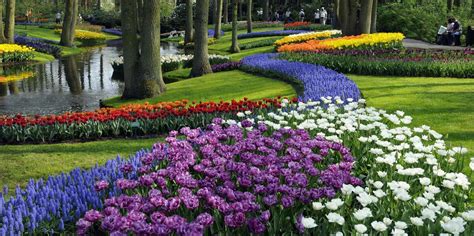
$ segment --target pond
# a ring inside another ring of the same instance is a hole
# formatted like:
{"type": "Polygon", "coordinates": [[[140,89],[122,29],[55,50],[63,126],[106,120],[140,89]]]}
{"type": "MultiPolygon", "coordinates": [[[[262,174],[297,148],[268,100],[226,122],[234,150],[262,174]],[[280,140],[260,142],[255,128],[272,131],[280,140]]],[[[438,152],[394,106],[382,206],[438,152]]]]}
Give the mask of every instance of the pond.
{"type": "MultiPolygon", "coordinates": [[[[63,58],[44,64],[24,66],[0,67],[0,80],[9,82],[0,82],[0,114],[7,115],[22,113],[23,114],[45,114],[60,113],[70,111],[85,111],[97,109],[99,106],[99,100],[116,96],[121,95],[123,88],[123,82],[112,79],[113,70],[111,63],[115,60],[122,54],[120,43],[111,43],[106,47],[94,48],[82,54],[63,58]]],[[[162,42],[162,55],[175,54],[179,52],[177,44],[162,42]]]]}

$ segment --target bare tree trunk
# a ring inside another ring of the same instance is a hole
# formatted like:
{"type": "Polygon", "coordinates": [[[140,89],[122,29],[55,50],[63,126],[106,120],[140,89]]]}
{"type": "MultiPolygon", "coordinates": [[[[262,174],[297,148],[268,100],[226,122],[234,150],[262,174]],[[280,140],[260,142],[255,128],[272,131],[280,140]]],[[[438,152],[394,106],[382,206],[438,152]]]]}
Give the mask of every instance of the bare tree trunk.
{"type": "Polygon", "coordinates": [[[335,23],[336,28],[340,28],[341,27],[340,20],[340,0],[334,0],[334,10],[335,18],[334,18],[336,22],[335,23]]]}
{"type": "Polygon", "coordinates": [[[219,39],[221,36],[221,20],[222,16],[223,0],[217,0],[216,5],[215,23],[215,33],[214,38],[219,39]]]}
{"type": "Polygon", "coordinates": [[[238,6],[239,0],[231,0],[233,1],[232,14],[232,44],[230,50],[233,54],[234,53],[240,52],[240,48],[239,48],[237,36],[238,26],[238,15],[237,10],[238,12],[238,6]]]}
{"type": "Polygon", "coordinates": [[[73,41],[74,43],[74,37],[77,18],[78,10],[78,4],[77,0],[66,0],[65,13],[63,25],[62,29],[60,45],[70,47],[74,46],[73,41]]]}
{"type": "MultiPolygon", "coordinates": [[[[5,36],[5,30],[3,20],[0,20],[0,43],[5,43],[7,42],[7,38],[5,36]]],[[[3,14],[4,4],[3,0],[0,0],[0,19],[3,19],[3,14]]]]}
{"type": "Polygon", "coordinates": [[[263,8],[263,13],[264,21],[268,21],[269,19],[270,14],[269,13],[269,6],[270,0],[264,0],[263,5],[264,5],[263,8]]]}
{"type": "Polygon", "coordinates": [[[124,70],[124,82],[125,86],[122,98],[132,98],[137,92],[137,85],[135,81],[135,77],[138,73],[139,49],[139,43],[137,35],[138,20],[137,15],[137,1],[122,1],[121,6],[121,14],[122,26],[123,36],[122,34],[123,42],[123,48],[124,70]]]}
{"type": "Polygon", "coordinates": [[[209,5],[209,0],[198,0],[196,6],[195,32],[194,41],[194,51],[193,66],[191,72],[191,76],[194,77],[200,76],[205,74],[212,73],[212,70],[209,62],[208,53],[208,33],[207,29],[208,25],[209,5]]]}
{"type": "Polygon", "coordinates": [[[6,19],[5,32],[5,36],[7,40],[8,43],[14,43],[14,38],[15,18],[15,6],[16,0],[7,0],[6,9],[6,19]]]}
{"type": "Polygon", "coordinates": [[[139,82],[138,92],[134,97],[143,98],[151,98],[165,91],[165,85],[162,76],[160,58],[160,0],[145,0],[143,7],[143,18],[147,20],[147,24],[143,24],[141,35],[141,48],[140,67],[139,65],[140,72],[138,76],[139,82]]]}
{"type": "Polygon", "coordinates": [[[352,35],[358,34],[359,30],[357,22],[357,18],[358,0],[350,0],[349,9],[349,13],[348,27],[348,32],[351,36],[352,35]]]}
{"type": "Polygon", "coordinates": [[[186,0],[186,13],[185,32],[185,37],[184,41],[185,45],[193,41],[193,0],[186,0]]]}
{"type": "Polygon", "coordinates": [[[229,8],[229,0],[223,0],[223,22],[224,24],[228,24],[229,20],[228,12],[229,8]]]}
{"type": "Polygon", "coordinates": [[[351,0],[340,0],[339,5],[340,3],[339,10],[339,19],[341,27],[342,32],[344,35],[348,35],[349,33],[348,24],[349,26],[349,1],[351,0]]]}
{"type": "Polygon", "coordinates": [[[242,1],[239,1],[238,14],[238,19],[241,20],[242,20],[243,16],[243,12],[242,1]]]}
{"type": "Polygon", "coordinates": [[[373,0],[362,0],[361,3],[360,24],[360,33],[365,34],[366,34],[370,33],[371,29],[372,12],[373,0]]]}
{"type": "Polygon", "coordinates": [[[252,31],[252,0],[247,0],[247,33],[251,33],[252,31]]]}
{"type": "Polygon", "coordinates": [[[137,0],[137,5],[138,11],[137,15],[138,19],[137,23],[138,25],[138,32],[141,32],[144,22],[144,14],[143,10],[144,6],[143,0],[137,0]]]}
{"type": "Polygon", "coordinates": [[[377,12],[378,4],[378,0],[373,0],[372,13],[371,25],[371,29],[370,31],[371,33],[375,33],[377,30],[377,12]]]}

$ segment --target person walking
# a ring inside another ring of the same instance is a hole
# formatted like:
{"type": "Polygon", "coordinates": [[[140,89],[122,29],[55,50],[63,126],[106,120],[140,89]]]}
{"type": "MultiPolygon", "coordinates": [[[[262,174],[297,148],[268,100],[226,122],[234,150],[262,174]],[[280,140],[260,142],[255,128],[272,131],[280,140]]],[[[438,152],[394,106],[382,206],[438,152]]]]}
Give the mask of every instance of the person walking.
{"type": "Polygon", "coordinates": [[[56,21],[56,24],[60,24],[61,22],[61,20],[62,16],[60,12],[57,12],[55,17],[56,21]]]}
{"type": "Polygon", "coordinates": [[[302,23],[303,22],[305,17],[305,13],[303,9],[301,9],[299,13],[299,19],[302,23]]]}
{"type": "Polygon", "coordinates": [[[320,13],[320,20],[322,25],[326,25],[327,16],[327,12],[324,7],[322,7],[320,13]]]}
{"type": "Polygon", "coordinates": [[[285,22],[291,22],[292,21],[291,17],[291,13],[290,9],[288,9],[285,14],[285,22]]]}
{"type": "Polygon", "coordinates": [[[316,24],[319,24],[320,22],[320,11],[321,10],[317,9],[314,14],[314,20],[316,24]]]}

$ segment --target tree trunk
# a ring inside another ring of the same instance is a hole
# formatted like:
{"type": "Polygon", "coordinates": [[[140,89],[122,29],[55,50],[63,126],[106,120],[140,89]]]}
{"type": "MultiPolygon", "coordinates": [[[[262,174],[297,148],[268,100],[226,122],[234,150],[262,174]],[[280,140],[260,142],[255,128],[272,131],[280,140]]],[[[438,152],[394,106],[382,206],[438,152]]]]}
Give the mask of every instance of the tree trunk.
{"type": "Polygon", "coordinates": [[[247,33],[251,33],[252,31],[252,0],[247,0],[247,33]]]}
{"type": "Polygon", "coordinates": [[[6,0],[7,4],[6,5],[6,19],[5,32],[5,36],[7,40],[8,43],[14,43],[14,38],[15,18],[15,6],[16,0],[6,0]]]}
{"type": "Polygon", "coordinates": [[[263,5],[264,5],[263,8],[263,15],[264,19],[262,20],[267,21],[269,20],[270,13],[269,15],[269,6],[270,0],[264,0],[263,5]]]}
{"type": "Polygon", "coordinates": [[[373,0],[372,11],[371,28],[370,32],[373,33],[377,32],[377,12],[378,4],[378,0],[373,0]]]}
{"type": "Polygon", "coordinates": [[[335,22],[334,26],[335,24],[336,28],[341,28],[340,19],[341,15],[340,17],[340,0],[334,0],[334,12],[335,16],[334,18],[336,22],[335,22]]]}
{"type": "Polygon", "coordinates": [[[216,6],[215,23],[215,33],[214,38],[219,39],[221,36],[221,20],[222,16],[223,0],[217,0],[216,6]]]}
{"type": "MultiPolygon", "coordinates": [[[[5,43],[7,42],[7,38],[5,36],[5,30],[3,20],[0,20],[0,43],[5,43]]],[[[0,19],[3,19],[3,14],[4,4],[3,0],[0,0],[0,19]]]]}
{"type": "Polygon", "coordinates": [[[349,31],[348,27],[349,23],[349,0],[340,0],[339,5],[340,3],[339,10],[339,19],[341,27],[342,32],[344,35],[348,35],[348,31],[349,31]]]}
{"type": "Polygon", "coordinates": [[[139,80],[138,85],[138,92],[134,97],[141,98],[149,98],[154,97],[165,91],[165,85],[163,80],[161,71],[160,52],[160,0],[145,0],[143,7],[143,18],[147,20],[147,24],[143,24],[141,35],[141,54],[139,66],[140,72],[138,76],[139,80]]]}
{"type": "Polygon", "coordinates": [[[213,73],[209,62],[208,53],[208,33],[207,29],[208,25],[209,5],[209,0],[198,0],[196,6],[195,32],[194,39],[194,51],[193,66],[191,72],[191,77],[195,77],[210,73],[213,73]]]}
{"type": "Polygon", "coordinates": [[[82,91],[81,86],[80,77],[78,73],[78,69],[76,61],[77,60],[73,57],[66,57],[64,62],[63,60],[64,66],[64,70],[66,78],[66,81],[70,90],[71,94],[76,95],[81,94],[82,91]]]}
{"type": "Polygon", "coordinates": [[[240,52],[240,48],[239,48],[237,36],[238,26],[238,18],[237,20],[238,15],[237,10],[238,12],[238,6],[239,0],[231,0],[233,1],[232,14],[232,44],[230,50],[233,54],[234,53],[240,52]]]}
{"type": "Polygon", "coordinates": [[[349,13],[348,28],[347,26],[349,35],[353,35],[358,34],[359,30],[357,22],[357,17],[358,1],[356,0],[350,0],[349,9],[349,13]]]}
{"type": "Polygon", "coordinates": [[[241,20],[242,20],[243,16],[243,12],[242,1],[238,1],[239,6],[238,7],[238,19],[241,20]]]}
{"type": "Polygon", "coordinates": [[[193,0],[186,0],[186,13],[185,32],[185,37],[184,41],[185,45],[193,41],[193,0]]]}
{"type": "Polygon", "coordinates": [[[360,24],[360,33],[365,34],[369,34],[371,30],[372,11],[373,1],[374,0],[362,0],[361,3],[360,24]]]}
{"type": "Polygon", "coordinates": [[[137,19],[137,1],[122,1],[121,6],[121,16],[122,26],[123,36],[122,34],[123,42],[124,78],[125,89],[123,93],[122,98],[132,98],[137,92],[135,77],[138,73],[139,47],[139,43],[137,35],[137,26],[138,28],[137,19]]]}
{"type": "Polygon", "coordinates": [[[143,11],[144,5],[143,0],[137,0],[137,7],[138,11],[137,15],[138,19],[137,21],[138,27],[138,32],[141,32],[144,22],[144,15],[143,11]]]}
{"type": "Polygon", "coordinates": [[[66,0],[65,13],[63,25],[62,29],[60,45],[70,47],[75,46],[73,45],[74,39],[74,34],[76,25],[78,10],[78,4],[77,0],[66,0]]]}
{"type": "Polygon", "coordinates": [[[228,14],[229,6],[229,0],[223,0],[223,22],[224,24],[228,24],[229,20],[228,14]]]}

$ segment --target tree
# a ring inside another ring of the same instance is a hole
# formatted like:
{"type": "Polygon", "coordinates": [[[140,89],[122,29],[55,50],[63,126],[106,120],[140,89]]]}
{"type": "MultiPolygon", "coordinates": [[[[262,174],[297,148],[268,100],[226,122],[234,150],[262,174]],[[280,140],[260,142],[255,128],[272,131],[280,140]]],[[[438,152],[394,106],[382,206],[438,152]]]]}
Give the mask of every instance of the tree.
{"type": "Polygon", "coordinates": [[[195,22],[194,49],[194,53],[193,64],[191,72],[191,77],[201,76],[205,74],[212,73],[212,70],[209,62],[208,53],[208,33],[207,26],[208,28],[209,6],[209,0],[199,0],[196,4],[196,17],[195,22]]]}
{"type": "Polygon", "coordinates": [[[239,47],[237,38],[238,24],[238,12],[239,0],[231,0],[233,1],[232,14],[232,44],[230,50],[233,53],[241,52],[239,47]]]}
{"type": "Polygon", "coordinates": [[[373,0],[361,0],[360,22],[360,33],[367,34],[371,32],[371,26],[372,26],[371,22],[372,18],[372,14],[373,0]]]}
{"type": "Polygon", "coordinates": [[[224,24],[228,24],[229,20],[228,13],[229,4],[229,0],[223,0],[223,22],[224,24]]]}
{"type": "Polygon", "coordinates": [[[61,36],[60,45],[70,47],[75,46],[73,45],[74,39],[75,29],[77,20],[78,10],[78,1],[76,0],[66,0],[65,9],[65,14],[63,23],[61,36]]]}
{"type": "Polygon", "coordinates": [[[140,99],[153,97],[165,91],[165,85],[162,78],[160,58],[160,0],[147,0],[143,2],[143,18],[147,20],[147,24],[143,24],[139,44],[137,35],[138,25],[138,6],[137,1],[122,1],[121,6],[121,12],[123,36],[124,75],[125,89],[122,98],[136,98],[140,99]]]}
{"type": "Polygon", "coordinates": [[[262,20],[267,21],[269,20],[269,8],[270,0],[264,0],[263,3],[263,15],[264,19],[262,20]]]}
{"type": "Polygon", "coordinates": [[[373,33],[375,33],[377,30],[377,12],[378,4],[378,0],[373,0],[372,13],[371,28],[370,32],[373,33]]]}
{"type": "Polygon", "coordinates": [[[16,1],[14,0],[6,0],[6,19],[5,32],[6,42],[9,43],[14,43],[14,37],[15,17],[15,9],[16,1]]]}
{"type": "MultiPolygon", "coordinates": [[[[0,20],[0,43],[5,43],[7,42],[7,38],[5,36],[5,31],[4,27],[3,20],[0,20]]],[[[0,19],[3,19],[3,8],[4,8],[3,4],[4,4],[2,0],[0,0],[0,19]]]]}
{"type": "Polygon", "coordinates": [[[247,32],[250,33],[252,32],[252,0],[247,0],[247,32]]]}
{"type": "Polygon", "coordinates": [[[214,38],[219,39],[221,35],[220,30],[221,32],[221,20],[222,16],[223,0],[215,0],[217,1],[216,3],[215,20],[215,31],[214,38]]]}
{"type": "Polygon", "coordinates": [[[186,0],[186,13],[185,32],[185,36],[184,43],[187,44],[193,41],[193,0],[186,0]]]}

